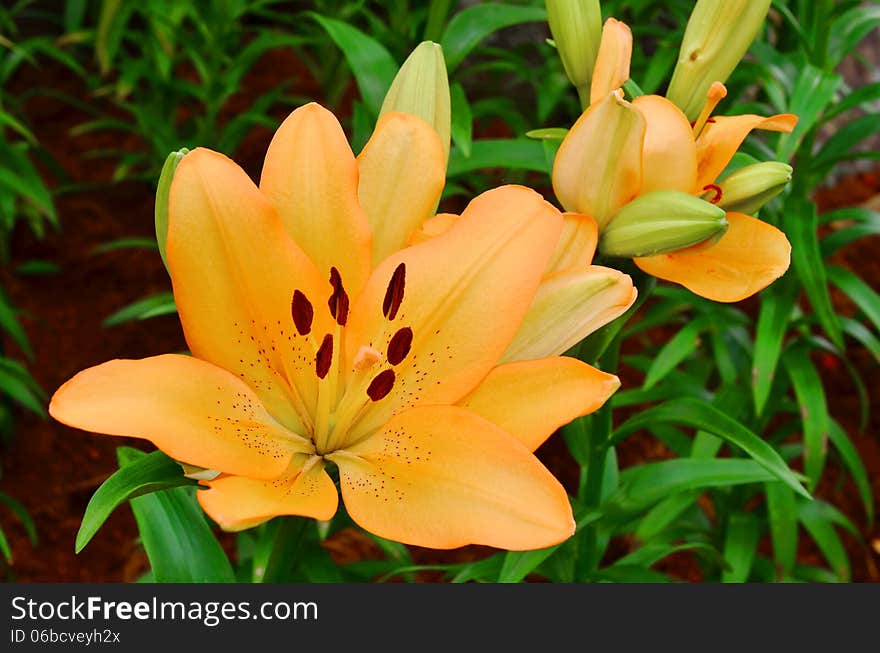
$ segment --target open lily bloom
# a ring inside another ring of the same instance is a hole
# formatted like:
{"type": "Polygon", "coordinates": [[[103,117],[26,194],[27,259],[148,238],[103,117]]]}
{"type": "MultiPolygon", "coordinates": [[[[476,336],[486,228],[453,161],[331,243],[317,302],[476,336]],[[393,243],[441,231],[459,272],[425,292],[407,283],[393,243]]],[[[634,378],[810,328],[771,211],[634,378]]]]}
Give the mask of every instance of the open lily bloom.
{"type": "MultiPolygon", "coordinates": [[[[668,99],[654,95],[640,96],[630,103],[624,100],[621,88],[628,78],[633,36],[626,25],[610,18],[605,25],[592,83],[592,104],[576,122],[560,146],[553,167],[553,188],[563,208],[595,217],[601,233],[613,220],[616,214],[633,199],[657,191],[676,191],[704,198],[713,203],[721,202],[721,189],[715,182],[752,129],[791,132],[797,120],[794,115],[710,117],[713,110],[726,93],[722,84],[713,84],[701,115],[694,124],[668,99]]],[[[727,212],[728,230],[720,237],[669,252],[633,259],[646,273],[681,284],[703,297],[724,302],[738,301],[759,291],[788,270],[791,248],[784,234],[775,227],[742,213],[727,212]]]]}
{"type": "MultiPolygon", "coordinates": [[[[340,491],[351,518],[370,532],[402,542],[438,548],[477,543],[518,550],[546,547],[566,539],[575,528],[566,491],[532,453],[558,426],[598,408],[619,387],[618,379],[571,358],[504,356],[522,326],[563,232],[563,216],[536,193],[523,187],[506,186],[477,196],[446,233],[406,248],[409,235],[433,210],[445,177],[443,151],[435,132],[420,119],[400,114],[385,115],[363,153],[355,159],[334,116],[314,103],[296,110],[279,129],[268,151],[259,188],[229,158],[197,148],[181,160],[171,185],[167,253],[177,306],[192,356],[166,355],[139,360],[115,360],[81,372],[55,393],[49,412],[65,424],[99,433],[145,438],[178,461],[220,472],[198,496],[205,511],[225,529],[244,529],[281,514],[329,519],[338,507],[338,491],[325,468],[329,461],[338,466],[340,491]]],[[[558,331],[533,341],[532,351],[559,349],[558,331]]]]}

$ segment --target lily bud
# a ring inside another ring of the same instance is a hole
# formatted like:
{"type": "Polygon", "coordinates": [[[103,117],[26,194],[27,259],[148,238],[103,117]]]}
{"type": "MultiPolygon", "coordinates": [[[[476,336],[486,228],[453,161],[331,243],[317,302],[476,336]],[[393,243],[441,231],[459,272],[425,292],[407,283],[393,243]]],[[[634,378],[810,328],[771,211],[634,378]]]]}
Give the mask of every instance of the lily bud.
{"type": "Polygon", "coordinates": [[[717,206],[681,191],[656,191],[639,197],[630,202],[615,215],[600,237],[599,248],[602,255],[627,258],[649,256],[676,251],[722,235],[727,229],[726,211],[717,206]]]}
{"type": "Polygon", "coordinates": [[[166,159],[161,170],[157,188],[154,212],[156,235],[160,255],[167,271],[169,269],[166,254],[166,246],[168,227],[168,206],[170,189],[173,178],[178,165],[184,156],[190,151],[186,147],[174,152],[170,153],[166,159]]]}
{"type": "Polygon", "coordinates": [[[752,215],[758,211],[762,206],[781,193],[792,177],[792,167],[784,163],[770,161],[747,166],[733,173],[717,184],[720,191],[720,198],[717,202],[718,206],[724,210],[752,215]]]}
{"type": "Polygon", "coordinates": [[[451,100],[446,65],[441,46],[431,41],[425,41],[418,45],[404,62],[393,81],[385,97],[380,112],[380,117],[391,111],[414,114],[432,125],[440,137],[446,161],[449,155],[451,131],[451,100]]]}
{"type": "Polygon", "coordinates": [[[546,0],[546,5],[550,30],[567,76],[577,90],[583,107],[590,105],[590,89],[594,67],[598,54],[602,31],[601,9],[599,0],[546,0]]]}
{"type": "Polygon", "coordinates": [[[698,0],[689,19],[682,42],[676,67],[666,96],[684,111],[690,121],[696,120],[704,103],[707,92],[713,82],[724,82],[745,54],[764,22],[772,0],[698,0]]]}

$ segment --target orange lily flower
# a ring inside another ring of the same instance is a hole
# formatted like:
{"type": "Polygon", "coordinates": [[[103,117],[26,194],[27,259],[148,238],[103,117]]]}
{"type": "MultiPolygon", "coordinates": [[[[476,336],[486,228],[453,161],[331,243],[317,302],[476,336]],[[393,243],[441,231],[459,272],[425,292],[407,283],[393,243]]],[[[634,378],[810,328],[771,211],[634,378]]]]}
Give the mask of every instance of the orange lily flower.
{"type": "MultiPolygon", "coordinates": [[[[719,82],[710,87],[705,107],[694,125],[669,99],[654,95],[639,96],[631,103],[624,100],[621,87],[628,78],[633,36],[626,24],[610,18],[605,24],[590,95],[594,102],[578,119],[560,146],[553,167],[553,187],[564,208],[594,216],[602,232],[620,209],[636,197],[660,190],[672,190],[703,197],[715,204],[722,199],[716,181],[752,129],[791,132],[798,118],[787,113],[766,118],[754,115],[711,118],[712,111],[727,92],[719,82]]],[[[761,290],[787,270],[790,260],[790,246],[784,234],[773,226],[741,213],[727,212],[728,230],[719,238],[662,254],[634,258],[635,263],[648,274],[681,284],[701,296],[721,302],[736,302],[761,290]]]]}
{"type": "Polygon", "coordinates": [[[294,111],[278,130],[267,153],[259,188],[228,158],[203,148],[192,151],[179,162],[170,191],[167,255],[177,306],[192,356],[166,355],[138,360],[114,360],[81,372],[55,392],[49,413],[66,424],[93,432],[148,439],[177,461],[221,472],[197,495],[204,510],[226,530],[245,529],[278,515],[303,515],[326,521],[338,509],[338,491],[324,467],[331,462],[338,466],[340,491],[349,515],[367,531],[405,543],[444,549],[475,543],[515,550],[547,547],[570,537],[575,527],[566,491],[532,453],[558,426],[598,408],[619,386],[618,379],[571,358],[551,356],[501,362],[531,306],[563,230],[563,217],[534,191],[510,185],[477,196],[445,234],[404,249],[410,231],[432,212],[445,172],[443,149],[433,128],[416,117],[392,113],[384,117],[363,153],[355,159],[334,116],[314,103],[294,111]]]}

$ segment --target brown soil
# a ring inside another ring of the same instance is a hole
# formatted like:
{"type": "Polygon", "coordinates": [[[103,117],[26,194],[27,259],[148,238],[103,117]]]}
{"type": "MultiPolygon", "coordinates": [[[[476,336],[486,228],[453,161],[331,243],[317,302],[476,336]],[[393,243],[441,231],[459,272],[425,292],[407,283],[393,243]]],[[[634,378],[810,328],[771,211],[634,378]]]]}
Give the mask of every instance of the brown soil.
{"type": "MultiPolygon", "coordinates": [[[[87,117],[54,99],[34,98],[27,104],[28,119],[42,143],[75,183],[96,184],[98,188],[58,197],[57,206],[63,230],[38,241],[24,228],[15,234],[13,265],[35,258],[58,262],[63,272],[53,276],[23,277],[4,271],[0,280],[24,315],[22,319],[37,356],[30,368],[48,394],[78,371],[116,357],[137,358],[186,348],[176,315],[104,329],[100,322],[114,311],[140,297],[171,288],[157,253],[135,249],[93,255],[96,246],[125,236],[152,236],[153,188],[142,181],[111,184],[112,163],[85,157],[90,150],[107,147],[140,147],[134,138],[120,144],[116,135],[100,133],[73,139],[68,131],[87,117]]],[[[136,528],[127,508],[116,511],[81,555],[74,555],[73,544],[83,511],[93,491],[116,469],[115,447],[137,441],[92,435],[22,413],[12,445],[1,454],[3,474],[0,489],[20,499],[34,517],[41,541],[32,548],[16,519],[2,508],[0,518],[14,551],[13,577],[20,581],[130,581],[145,570],[145,557],[136,542],[136,528]]],[[[829,361],[827,385],[833,414],[843,421],[866,462],[880,500],[880,441],[857,431],[857,401],[845,372],[829,361]]],[[[230,103],[230,113],[253,93],[263,92],[279,78],[299,80],[298,89],[315,97],[318,90],[297,62],[282,52],[272,53],[248,79],[248,88],[230,103]]],[[[830,469],[821,495],[840,507],[860,526],[865,522],[856,490],[848,479],[839,483],[839,471],[830,469]]],[[[877,241],[867,239],[844,250],[840,258],[875,287],[880,286],[880,264],[875,255],[877,241]]],[[[377,553],[368,540],[354,530],[346,530],[327,543],[331,553],[339,562],[374,557],[377,553]]],[[[556,438],[538,454],[571,490],[577,475],[560,438],[556,438]]],[[[663,447],[652,439],[633,436],[620,449],[621,462],[628,465],[669,455],[663,447]]],[[[254,176],[272,133],[257,128],[243,143],[235,157],[254,176]]],[[[857,581],[878,580],[878,558],[871,548],[847,539],[857,581]]],[[[481,558],[490,551],[480,546],[444,553],[413,548],[413,555],[419,563],[457,562],[481,558]]],[[[841,193],[822,196],[825,207],[839,201],[852,204],[855,194],[875,195],[880,187],[877,176],[856,179],[841,193]]],[[[684,554],[670,558],[657,568],[684,580],[699,580],[699,570],[692,556],[684,554]]],[[[866,352],[853,348],[853,360],[866,379],[876,379],[877,364],[866,352]]],[[[86,93],[77,81],[58,75],[57,86],[77,96],[86,93]]],[[[816,550],[804,547],[802,560],[822,564],[816,550]]],[[[874,406],[880,406],[880,385],[869,383],[874,406]]],[[[18,83],[26,89],[35,73],[24,70],[18,83]]],[[[862,532],[866,542],[880,540],[880,530],[862,532]]],[[[876,411],[868,432],[880,432],[876,411]]],[[[616,554],[625,553],[626,542],[615,544],[616,554]]]]}

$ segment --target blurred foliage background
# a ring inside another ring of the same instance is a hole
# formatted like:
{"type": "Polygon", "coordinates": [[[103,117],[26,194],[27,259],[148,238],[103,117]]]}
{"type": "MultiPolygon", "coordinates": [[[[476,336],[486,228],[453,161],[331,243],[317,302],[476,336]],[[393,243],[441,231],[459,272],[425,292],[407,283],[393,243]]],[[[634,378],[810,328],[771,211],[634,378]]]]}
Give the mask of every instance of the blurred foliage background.
{"type": "MultiPolygon", "coordinates": [[[[718,114],[794,112],[801,119],[794,134],[751,137],[732,165],[772,159],[792,162],[796,174],[790,187],[761,211],[761,218],[783,229],[794,247],[792,269],[758,297],[736,305],[715,304],[674,286],[660,285],[636,317],[613,328],[621,359],[599,361],[608,369],[619,367],[624,386],[601,413],[570,425],[538,454],[568,486],[580,517],[578,535],[554,549],[516,555],[477,548],[442,555],[392,543],[355,530],[344,513],[318,529],[278,519],[250,532],[218,540],[185,487],[169,488],[132,500],[140,541],[127,515],[115,515],[79,558],[73,558],[73,538],[90,495],[116,468],[115,444],[44,422],[46,394],[74,371],[114,356],[133,357],[184,348],[170,291],[152,234],[152,193],[165,156],[182,147],[207,146],[233,156],[255,177],[270,134],[292,107],[316,99],[339,114],[356,151],[367,141],[389,83],[403,60],[422,39],[442,43],[451,82],[453,144],[442,208],[456,210],[467,197],[498,183],[528,183],[553,198],[548,184],[555,143],[526,137],[533,128],[569,127],[581,111],[550,39],[543,2],[207,0],[71,0],[61,3],[18,0],[0,8],[0,330],[0,435],[4,440],[0,553],[11,576],[29,580],[202,579],[213,573],[177,563],[164,547],[207,552],[221,579],[334,581],[371,579],[517,581],[535,576],[557,581],[878,581],[875,504],[880,484],[880,446],[874,407],[880,344],[880,268],[876,259],[880,214],[864,202],[877,194],[880,5],[855,1],[775,0],[763,32],[727,83],[729,93],[718,114]],[[759,436],[802,473],[815,500],[802,499],[729,443],[742,430],[759,436]],[[157,514],[173,514],[193,527],[156,533],[157,514]]],[[[663,91],[671,75],[692,1],[607,0],[602,11],[631,25],[635,38],[632,77],[646,93],[663,91]]],[[[119,449],[119,464],[150,458],[133,449],[119,449]]],[[[156,456],[146,463],[174,475],[156,456]]]]}

